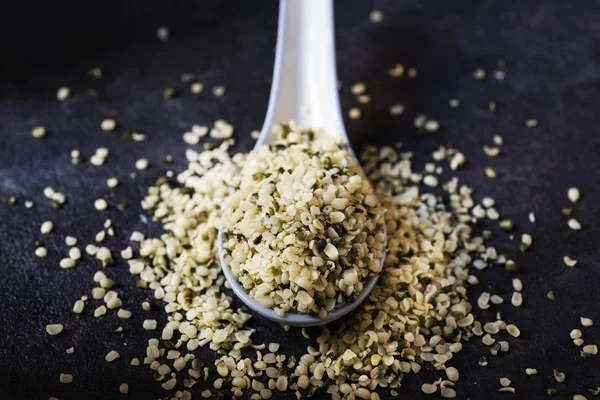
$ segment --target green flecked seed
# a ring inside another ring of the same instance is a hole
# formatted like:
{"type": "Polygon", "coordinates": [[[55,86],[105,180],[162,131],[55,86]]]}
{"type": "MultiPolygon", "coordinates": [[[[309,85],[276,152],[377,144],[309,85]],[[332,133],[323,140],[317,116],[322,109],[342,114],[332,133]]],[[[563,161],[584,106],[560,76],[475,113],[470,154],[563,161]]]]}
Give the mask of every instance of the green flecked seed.
{"type": "Polygon", "coordinates": [[[551,300],[555,300],[556,299],[555,295],[553,291],[549,291],[547,294],[547,298],[551,300]]]}
{"type": "Polygon", "coordinates": [[[173,88],[167,88],[165,89],[164,90],[164,97],[167,98],[174,98],[176,95],[177,94],[175,89],[173,88]]]}
{"type": "Polygon", "coordinates": [[[566,216],[571,216],[572,212],[572,209],[568,207],[565,207],[561,209],[561,213],[566,216]]]}
{"type": "Polygon", "coordinates": [[[128,208],[128,204],[126,202],[122,202],[118,204],[118,209],[122,211],[127,209],[128,208]]]}
{"type": "Polygon", "coordinates": [[[505,269],[509,272],[518,272],[520,269],[519,265],[512,260],[507,260],[505,264],[505,269]]]}

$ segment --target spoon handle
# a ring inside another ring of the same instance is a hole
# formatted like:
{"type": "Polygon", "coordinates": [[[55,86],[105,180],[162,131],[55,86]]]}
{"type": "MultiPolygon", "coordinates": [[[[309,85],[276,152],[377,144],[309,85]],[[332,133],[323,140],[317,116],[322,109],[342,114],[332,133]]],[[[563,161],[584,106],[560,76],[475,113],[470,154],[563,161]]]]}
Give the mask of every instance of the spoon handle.
{"type": "Polygon", "coordinates": [[[280,0],[277,40],[273,79],[268,108],[261,134],[255,146],[269,142],[273,124],[293,120],[300,124],[324,129],[326,134],[343,138],[348,143],[339,104],[336,69],[333,11],[333,0],[280,0]]]}

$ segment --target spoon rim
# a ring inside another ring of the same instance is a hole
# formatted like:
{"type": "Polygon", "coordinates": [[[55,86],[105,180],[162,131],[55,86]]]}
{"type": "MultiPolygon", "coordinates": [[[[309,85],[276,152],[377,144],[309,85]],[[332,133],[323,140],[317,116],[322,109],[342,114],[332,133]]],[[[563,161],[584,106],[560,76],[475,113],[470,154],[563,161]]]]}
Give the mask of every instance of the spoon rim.
{"type": "MultiPolygon", "coordinates": [[[[381,274],[381,272],[369,278],[365,283],[361,292],[354,302],[344,305],[329,312],[326,317],[322,318],[318,316],[288,312],[281,316],[276,313],[273,309],[267,308],[251,297],[249,293],[245,291],[239,283],[228,264],[223,259],[223,225],[221,225],[218,234],[218,248],[221,267],[223,273],[232,290],[243,303],[251,309],[262,316],[272,321],[285,325],[300,327],[307,327],[324,325],[334,321],[350,313],[366,300],[375,286],[381,274]]],[[[387,252],[384,250],[381,260],[382,267],[387,252]]],[[[384,222],[383,227],[383,231],[387,238],[386,226],[384,222]]]]}

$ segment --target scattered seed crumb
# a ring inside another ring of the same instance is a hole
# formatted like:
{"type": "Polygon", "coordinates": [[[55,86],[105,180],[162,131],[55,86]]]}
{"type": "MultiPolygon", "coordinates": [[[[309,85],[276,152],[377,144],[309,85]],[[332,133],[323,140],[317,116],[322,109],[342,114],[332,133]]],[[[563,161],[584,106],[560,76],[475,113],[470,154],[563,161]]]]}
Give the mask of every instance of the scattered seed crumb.
{"type": "Polygon", "coordinates": [[[101,129],[106,132],[108,132],[112,131],[116,128],[116,124],[115,120],[111,119],[104,119],[101,123],[101,129]]]}
{"type": "Polygon", "coordinates": [[[435,120],[427,120],[424,125],[424,129],[429,132],[435,132],[439,130],[440,126],[440,124],[435,120]]]}
{"type": "Polygon", "coordinates": [[[537,119],[528,119],[527,121],[526,119],[525,126],[528,128],[533,128],[538,126],[538,124],[539,124],[537,119]]]}
{"type": "Polygon", "coordinates": [[[578,201],[580,197],[580,193],[579,189],[575,187],[572,187],[568,189],[568,197],[570,201],[574,203],[578,201]]]}
{"type": "Polygon", "coordinates": [[[123,383],[119,385],[119,392],[122,394],[128,394],[129,390],[129,388],[128,384],[124,383],[123,383]]]}
{"type": "Polygon", "coordinates": [[[374,23],[380,23],[383,19],[383,13],[379,10],[372,10],[369,16],[370,21],[374,23]]]}
{"type": "Polygon", "coordinates": [[[450,107],[453,108],[459,108],[461,104],[460,100],[456,98],[452,98],[454,99],[450,99],[449,104],[450,107]]]}
{"type": "Polygon", "coordinates": [[[36,139],[41,139],[45,137],[47,132],[45,128],[41,126],[37,126],[39,127],[34,127],[31,131],[31,135],[36,139]]]}
{"type": "Polygon", "coordinates": [[[45,221],[41,226],[40,230],[42,234],[48,234],[52,231],[54,226],[52,221],[45,221]]]}
{"type": "Polygon", "coordinates": [[[577,260],[573,259],[572,258],[568,256],[564,256],[563,260],[566,265],[570,267],[574,267],[577,263],[577,260]]]}
{"type": "Polygon", "coordinates": [[[553,291],[549,291],[548,293],[547,291],[547,298],[551,300],[555,300],[556,298],[556,297],[553,291]]]}
{"type": "Polygon", "coordinates": [[[69,96],[70,94],[70,90],[68,87],[64,86],[58,89],[56,96],[58,100],[62,101],[66,100],[69,96]]]}
{"type": "Polygon", "coordinates": [[[360,118],[361,116],[361,110],[358,108],[354,107],[349,110],[349,116],[350,118],[355,120],[360,118]]]}
{"type": "Polygon", "coordinates": [[[401,64],[395,64],[394,66],[388,69],[388,75],[395,78],[400,77],[404,74],[404,66],[401,64]]]}
{"type": "Polygon", "coordinates": [[[479,68],[474,71],[473,76],[476,80],[481,81],[485,80],[486,76],[486,72],[484,69],[480,68],[479,68]]]}
{"type": "Polygon", "coordinates": [[[63,331],[63,325],[61,324],[50,324],[45,326],[46,332],[50,335],[55,336],[59,334],[63,331]]]}
{"type": "Polygon", "coordinates": [[[141,158],[143,159],[138,159],[135,164],[136,169],[141,171],[147,169],[149,164],[147,159],[145,159],[141,158]]]}
{"type": "Polygon", "coordinates": [[[213,95],[217,97],[222,97],[225,93],[225,87],[223,86],[217,86],[213,88],[213,95]]]}
{"type": "Polygon", "coordinates": [[[162,41],[167,41],[169,37],[169,31],[167,27],[163,26],[162,26],[157,29],[157,37],[162,41]]]}
{"type": "Polygon", "coordinates": [[[531,368],[526,368],[525,373],[530,376],[532,375],[536,375],[537,373],[537,369],[531,368]]]}
{"type": "Polygon", "coordinates": [[[111,362],[119,358],[120,358],[120,355],[117,351],[113,350],[106,354],[105,359],[107,362],[111,362]]]}
{"type": "Polygon", "coordinates": [[[46,248],[44,247],[37,247],[35,251],[35,255],[40,258],[42,258],[46,257],[48,253],[46,248]]]}
{"type": "Polygon", "coordinates": [[[73,379],[73,375],[69,374],[61,373],[60,376],[59,381],[60,379],[60,383],[64,384],[68,384],[72,383],[73,379]]]}
{"type": "Polygon", "coordinates": [[[492,178],[492,179],[497,177],[497,173],[493,168],[489,167],[488,166],[485,170],[485,174],[488,178],[492,178]]]}
{"type": "Polygon", "coordinates": [[[580,230],[582,227],[579,221],[574,218],[570,218],[572,219],[569,219],[568,224],[569,228],[573,230],[580,230]]]}

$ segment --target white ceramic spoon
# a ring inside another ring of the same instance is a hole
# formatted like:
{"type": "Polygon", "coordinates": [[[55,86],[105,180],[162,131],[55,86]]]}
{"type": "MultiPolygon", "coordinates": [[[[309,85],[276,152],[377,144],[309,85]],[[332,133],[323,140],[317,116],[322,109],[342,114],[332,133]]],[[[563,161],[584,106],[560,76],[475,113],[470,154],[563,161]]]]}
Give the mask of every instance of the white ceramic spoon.
{"type": "MultiPolygon", "coordinates": [[[[343,123],[338,96],[336,71],[332,0],[280,0],[278,29],[274,72],[268,109],[261,134],[256,143],[255,149],[270,142],[272,138],[272,128],[275,124],[292,120],[301,125],[324,129],[325,134],[341,138],[351,151],[350,144],[343,123]]],[[[222,270],[233,291],[252,310],[269,319],[282,324],[303,327],[321,325],[331,322],[349,313],[365,300],[378,280],[378,276],[371,277],[364,285],[363,289],[356,301],[345,305],[332,311],[324,318],[304,314],[286,313],[283,317],[278,315],[271,309],[265,307],[251,297],[240,285],[229,267],[221,258],[222,270]]],[[[223,254],[222,226],[219,232],[219,254],[223,254]]]]}

